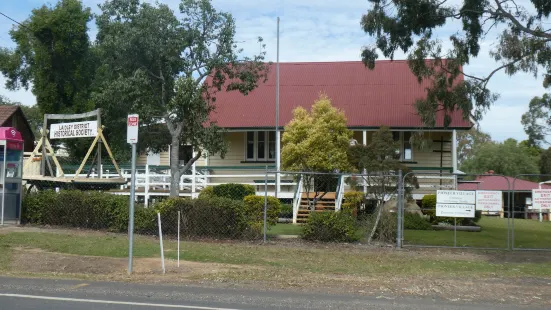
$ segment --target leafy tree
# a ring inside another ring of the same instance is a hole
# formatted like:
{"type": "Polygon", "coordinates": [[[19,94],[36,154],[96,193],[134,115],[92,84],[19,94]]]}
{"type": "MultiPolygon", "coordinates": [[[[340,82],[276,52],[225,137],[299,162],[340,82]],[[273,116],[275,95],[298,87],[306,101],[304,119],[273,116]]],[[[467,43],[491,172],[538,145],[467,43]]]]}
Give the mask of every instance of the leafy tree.
{"type": "Polygon", "coordinates": [[[87,23],[91,20],[91,13],[89,8],[84,8],[80,0],[61,0],[53,7],[44,6],[33,10],[29,18],[10,31],[10,36],[17,46],[13,49],[0,48],[0,70],[7,79],[6,86],[9,90],[26,89],[32,88],[32,93],[36,96],[38,106],[43,113],[72,113],[85,112],[93,108],[89,101],[90,86],[93,78],[94,64],[90,50],[90,46],[87,23]]]}
{"type": "Polygon", "coordinates": [[[493,170],[496,174],[500,174],[508,176],[515,176],[521,174],[539,174],[539,156],[535,155],[532,150],[524,144],[518,142],[514,139],[508,139],[502,143],[496,142],[490,142],[480,145],[474,152],[473,156],[462,163],[461,170],[468,173],[477,174],[481,174],[493,170]]]}
{"type": "Polygon", "coordinates": [[[548,143],[546,136],[551,134],[551,94],[545,94],[541,97],[534,97],[529,104],[529,111],[522,115],[521,122],[528,137],[529,144],[540,146],[548,143]]]}
{"type": "Polygon", "coordinates": [[[517,4],[515,0],[469,0],[455,1],[429,0],[406,1],[402,0],[369,0],[373,4],[361,20],[363,30],[376,38],[376,43],[362,50],[362,61],[370,68],[374,68],[379,52],[392,59],[397,51],[402,51],[407,54],[411,70],[420,81],[426,79],[430,80],[426,99],[417,100],[415,105],[423,121],[428,125],[435,125],[437,111],[444,111],[445,117],[444,126],[451,122],[450,112],[461,109],[465,120],[473,110],[475,119],[480,119],[486,110],[498,97],[487,89],[488,83],[497,72],[502,71],[511,76],[519,72],[527,72],[537,76],[543,67],[544,86],[551,86],[551,31],[548,26],[550,21],[551,1],[535,0],[525,1],[522,6],[517,4]],[[485,76],[470,75],[463,72],[463,66],[479,55],[481,45],[487,33],[493,28],[504,29],[499,35],[490,54],[496,63],[495,68],[485,76]],[[441,39],[437,35],[436,29],[455,22],[461,20],[460,27],[449,38],[452,44],[450,49],[443,48],[441,39]]]}
{"type": "Polygon", "coordinates": [[[551,148],[547,148],[549,149],[544,150],[541,152],[540,163],[540,173],[543,175],[548,175],[546,176],[542,176],[541,181],[546,181],[550,179],[549,175],[551,175],[551,148]]]}
{"type": "MultiPolygon", "coordinates": [[[[244,94],[256,88],[259,80],[267,78],[267,67],[264,63],[264,53],[250,58],[240,56],[241,50],[236,48],[235,33],[235,22],[231,14],[217,11],[209,0],[182,0],[179,8],[183,19],[179,19],[167,5],[161,4],[154,5],[136,0],[117,0],[105,2],[100,8],[102,12],[97,18],[98,33],[97,40],[102,65],[97,72],[101,77],[94,99],[105,110],[107,115],[123,115],[130,112],[140,113],[141,122],[144,126],[140,134],[141,147],[156,151],[165,150],[170,144],[171,172],[170,196],[177,196],[180,177],[205,151],[211,154],[220,153],[222,157],[227,149],[219,128],[208,119],[213,110],[217,92],[223,89],[229,91],[236,90],[244,94]],[[191,145],[198,153],[184,166],[179,165],[179,148],[185,144],[191,145]],[[159,131],[169,134],[161,136],[159,131]]],[[[124,119],[109,119],[111,131],[123,131],[124,119]]]]}
{"type": "Polygon", "coordinates": [[[466,131],[462,131],[458,132],[457,137],[457,146],[458,160],[459,166],[466,160],[471,159],[473,155],[477,148],[484,144],[488,143],[492,141],[490,135],[475,128],[471,128],[470,130],[466,131]]]}
{"type": "MultiPolygon", "coordinates": [[[[398,147],[397,143],[388,127],[382,127],[373,134],[371,142],[367,146],[361,145],[350,146],[348,152],[348,157],[350,162],[358,172],[362,172],[363,178],[366,184],[367,194],[367,198],[376,201],[377,216],[373,227],[368,238],[368,242],[371,242],[377,230],[383,209],[384,202],[397,194],[397,179],[398,171],[402,170],[405,175],[411,171],[408,167],[402,164],[397,156],[396,151],[398,147]]],[[[406,178],[406,184],[405,188],[410,189],[417,187],[417,179],[410,173],[406,178]]]]}
{"type": "MultiPolygon", "coordinates": [[[[293,110],[293,119],[285,128],[282,139],[281,161],[283,170],[287,171],[332,173],[350,171],[351,167],[348,161],[347,152],[353,133],[347,127],[345,114],[332,106],[330,98],[326,94],[322,94],[313,104],[310,112],[300,106],[293,110]]],[[[306,192],[310,191],[315,175],[306,173],[302,176],[306,192]]],[[[318,176],[318,179],[326,179],[320,182],[327,182],[328,176],[318,176]]]]}

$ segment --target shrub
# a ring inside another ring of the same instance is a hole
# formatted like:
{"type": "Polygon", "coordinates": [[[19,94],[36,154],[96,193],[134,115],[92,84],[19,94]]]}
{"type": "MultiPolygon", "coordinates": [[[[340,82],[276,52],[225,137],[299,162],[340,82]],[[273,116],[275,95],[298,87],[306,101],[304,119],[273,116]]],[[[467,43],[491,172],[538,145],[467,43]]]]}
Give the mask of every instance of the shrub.
{"type": "MultiPolygon", "coordinates": [[[[378,241],[382,243],[395,243],[397,235],[397,220],[396,213],[386,212],[388,211],[383,211],[379,220],[373,239],[378,241]]],[[[371,233],[375,224],[378,213],[379,212],[375,212],[371,214],[366,214],[362,216],[360,221],[363,231],[368,237],[371,233]]]]}
{"type": "Polygon", "coordinates": [[[419,214],[406,212],[404,215],[404,229],[415,230],[431,230],[432,226],[430,222],[426,218],[419,214]]]}
{"type": "Polygon", "coordinates": [[[208,198],[203,198],[195,200],[191,209],[183,214],[184,227],[184,231],[187,235],[201,237],[243,238],[249,238],[253,239],[261,236],[261,230],[249,224],[243,201],[240,201],[222,197],[212,197],[208,198]]]}
{"type": "Polygon", "coordinates": [[[107,229],[117,231],[123,231],[127,230],[128,224],[128,197],[118,196],[96,191],[63,190],[58,193],[51,190],[25,195],[22,205],[22,222],[34,224],[73,227],[92,229],[107,229]]]}
{"type": "Polygon", "coordinates": [[[199,198],[203,198],[214,197],[214,191],[213,186],[208,186],[201,190],[198,197],[199,198]]]}
{"type": "Polygon", "coordinates": [[[303,225],[302,234],[302,239],[329,242],[352,242],[360,240],[360,231],[355,218],[349,212],[312,212],[309,217],[307,222],[303,225]]]}
{"type": "Polygon", "coordinates": [[[238,184],[232,183],[223,184],[213,187],[213,195],[217,197],[221,197],[228,198],[241,201],[247,196],[251,195],[255,195],[256,193],[255,187],[251,185],[238,184]]]}
{"type": "MultiPolygon", "coordinates": [[[[264,208],[265,196],[260,196],[251,195],[244,198],[244,203],[245,211],[247,218],[248,225],[255,228],[259,223],[261,229],[263,228],[264,216],[264,208]]],[[[278,216],[280,212],[281,208],[281,202],[276,198],[268,195],[267,200],[267,226],[272,226],[278,223],[278,216]]]]}
{"type": "Polygon", "coordinates": [[[281,207],[279,215],[279,218],[292,218],[293,216],[293,206],[290,204],[282,204],[281,207]]]}
{"type": "Polygon", "coordinates": [[[364,199],[364,194],[363,192],[355,191],[351,191],[349,192],[345,192],[344,197],[344,201],[342,205],[342,209],[346,211],[351,211],[356,213],[358,209],[359,210],[364,199]]]}

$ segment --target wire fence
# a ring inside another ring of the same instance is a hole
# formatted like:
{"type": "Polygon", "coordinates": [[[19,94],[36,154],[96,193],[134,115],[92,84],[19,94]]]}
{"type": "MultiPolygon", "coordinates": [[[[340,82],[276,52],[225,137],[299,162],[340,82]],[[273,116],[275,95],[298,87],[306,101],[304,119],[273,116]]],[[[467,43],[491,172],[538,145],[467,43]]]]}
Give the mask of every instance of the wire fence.
{"type": "MultiPolygon", "coordinates": [[[[169,198],[170,175],[165,167],[147,165],[138,170],[137,192],[153,194],[137,196],[134,233],[159,237],[158,213],[162,223],[161,232],[167,237],[194,240],[285,240],[289,238],[300,238],[310,241],[337,242],[356,242],[374,244],[390,244],[399,247],[433,247],[520,250],[551,250],[551,186],[545,183],[551,176],[543,175],[522,175],[515,178],[495,174],[461,175],[441,172],[387,173],[356,174],[271,171],[265,168],[261,177],[257,173],[237,181],[225,183],[208,181],[199,189],[198,175],[184,175],[179,185],[180,199],[169,198]],[[470,192],[476,198],[471,203],[443,202],[438,199],[439,191],[453,191],[470,192]],[[438,214],[437,205],[468,205],[474,212],[468,216],[438,214]],[[192,183],[197,186],[195,194],[190,191],[192,183]]],[[[99,178],[95,166],[75,178],[68,162],[63,162],[64,178],[27,180],[21,211],[21,224],[101,230],[122,233],[128,233],[130,176],[124,165],[119,167],[121,174],[113,175],[111,166],[103,165],[99,178]]],[[[209,179],[220,178],[216,172],[211,172],[209,179]]]]}

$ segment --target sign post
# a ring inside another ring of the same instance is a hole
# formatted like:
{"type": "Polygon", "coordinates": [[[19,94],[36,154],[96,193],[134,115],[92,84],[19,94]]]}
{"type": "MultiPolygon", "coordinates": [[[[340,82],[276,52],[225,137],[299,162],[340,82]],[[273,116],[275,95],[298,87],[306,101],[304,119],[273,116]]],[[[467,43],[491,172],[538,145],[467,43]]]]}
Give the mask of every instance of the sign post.
{"type": "Polygon", "coordinates": [[[129,222],[129,252],[128,269],[128,273],[132,274],[133,245],[134,221],[134,206],[135,198],[136,166],[136,145],[138,141],[138,131],[139,117],[136,113],[132,115],[128,115],[127,122],[127,143],[131,144],[132,148],[131,171],[131,178],[130,199],[129,222]]]}

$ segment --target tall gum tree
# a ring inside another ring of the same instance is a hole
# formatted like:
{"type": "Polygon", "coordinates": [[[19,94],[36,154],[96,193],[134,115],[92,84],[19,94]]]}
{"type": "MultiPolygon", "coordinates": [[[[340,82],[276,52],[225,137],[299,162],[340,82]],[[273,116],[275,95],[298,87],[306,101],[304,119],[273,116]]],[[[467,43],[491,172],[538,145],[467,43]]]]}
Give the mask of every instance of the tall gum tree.
{"type": "Polygon", "coordinates": [[[361,25],[364,31],[375,38],[375,44],[365,47],[362,52],[362,58],[367,67],[374,68],[379,53],[392,60],[398,50],[407,54],[411,70],[420,80],[431,79],[432,83],[428,89],[426,98],[415,102],[416,107],[424,123],[430,126],[435,126],[437,111],[445,111],[444,125],[450,125],[452,111],[461,110],[466,120],[471,112],[476,120],[480,119],[488,108],[499,96],[488,89],[488,83],[497,72],[503,71],[510,76],[522,71],[544,78],[544,87],[551,86],[551,29],[550,25],[551,1],[545,0],[527,0],[522,2],[514,0],[460,0],[456,1],[436,0],[418,0],[414,1],[394,0],[368,0],[372,4],[361,20],[361,25]],[[487,33],[496,28],[501,30],[493,45],[490,55],[496,66],[484,75],[466,74],[462,68],[479,55],[483,41],[488,40],[487,33]],[[456,28],[448,39],[451,43],[451,48],[445,49],[437,32],[438,28],[451,25],[456,28]],[[462,23],[451,24],[458,20],[462,23]]]}
{"type": "MultiPolygon", "coordinates": [[[[222,135],[222,130],[208,119],[215,107],[216,93],[220,91],[239,91],[245,95],[257,87],[259,81],[266,81],[268,67],[264,60],[265,53],[250,57],[242,57],[235,38],[235,22],[231,14],[217,11],[209,0],[182,0],[179,7],[181,19],[165,4],[154,5],[136,0],[116,0],[106,2],[100,6],[101,12],[97,17],[98,34],[97,39],[103,66],[99,70],[103,81],[94,99],[107,111],[119,115],[130,112],[138,112],[144,125],[140,131],[141,150],[162,151],[170,145],[171,196],[178,196],[180,178],[204,153],[225,155],[227,147],[222,135]],[[184,144],[191,145],[196,152],[192,159],[183,165],[179,165],[179,150],[184,144]]],[[[111,127],[123,129],[124,119],[113,119],[111,127]]]]}

